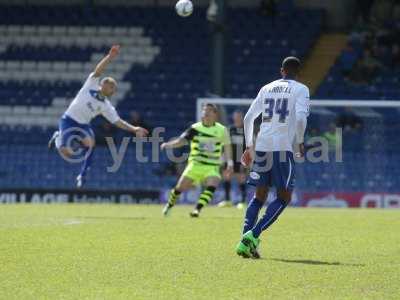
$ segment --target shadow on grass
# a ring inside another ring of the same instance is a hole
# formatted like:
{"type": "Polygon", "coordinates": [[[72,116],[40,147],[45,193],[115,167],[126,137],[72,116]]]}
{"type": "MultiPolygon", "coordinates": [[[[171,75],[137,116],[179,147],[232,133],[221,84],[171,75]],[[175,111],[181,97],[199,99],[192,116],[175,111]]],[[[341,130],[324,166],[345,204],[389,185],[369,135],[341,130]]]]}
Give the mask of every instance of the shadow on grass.
{"type": "Polygon", "coordinates": [[[269,259],[272,260],[287,263],[303,264],[314,265],[319,265],[338,266],[353,266],[357,267],[362,266],[366,266],[363,264],[353,264],[349,263],[333,262],[322,261],[305,259],[286,259],[273,258],[269,259]]]}

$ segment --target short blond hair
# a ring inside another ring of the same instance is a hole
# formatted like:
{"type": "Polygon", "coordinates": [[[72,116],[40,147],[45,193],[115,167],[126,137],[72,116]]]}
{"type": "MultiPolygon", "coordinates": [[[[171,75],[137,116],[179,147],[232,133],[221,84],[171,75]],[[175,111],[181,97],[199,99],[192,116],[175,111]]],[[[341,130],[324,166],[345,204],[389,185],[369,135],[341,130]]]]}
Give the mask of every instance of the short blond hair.
{"type": "Polygon", "coordinates": [[[112,83],[116,86],[117,86],[117,82],[114,78],[110,77],[104,77],[100,82],[101,86],[102,85],[105,83],[112,83]]]}

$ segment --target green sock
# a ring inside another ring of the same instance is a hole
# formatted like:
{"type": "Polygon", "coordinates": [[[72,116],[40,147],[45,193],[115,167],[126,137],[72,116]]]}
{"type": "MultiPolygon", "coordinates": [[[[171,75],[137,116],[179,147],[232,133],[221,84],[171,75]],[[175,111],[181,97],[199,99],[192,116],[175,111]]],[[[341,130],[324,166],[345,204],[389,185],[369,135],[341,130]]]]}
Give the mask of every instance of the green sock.
{"type": "Polygon", "coordinates": [[[216,188],[212,186],[208,186],[210,187],[206,187],[206,188],[201,194],[199,198],[198,203],[196,207],[196,209],[200,210],[205,206],[212,200],[214,192],[215,192],[216,188]]]}
{"type": "Polygon", "coordinates": [[[168,203],[169,207],[171,207],[175,205],[177,200],[178,199],[180,194],[182,193],[175,188],[170,191],[168,199],[168,203]]]}

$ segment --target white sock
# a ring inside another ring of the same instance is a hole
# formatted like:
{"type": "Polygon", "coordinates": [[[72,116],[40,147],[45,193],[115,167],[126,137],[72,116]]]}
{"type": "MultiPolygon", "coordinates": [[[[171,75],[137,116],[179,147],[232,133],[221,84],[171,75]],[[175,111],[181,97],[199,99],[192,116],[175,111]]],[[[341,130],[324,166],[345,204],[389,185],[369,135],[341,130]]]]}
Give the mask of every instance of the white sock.
{"type": "Polygon", "coordinates": [[[61,134],[59,133],[55,140],[55,145],[58,150],[61,146],[61,142],[62,142],[61,138],[61,134]]]}

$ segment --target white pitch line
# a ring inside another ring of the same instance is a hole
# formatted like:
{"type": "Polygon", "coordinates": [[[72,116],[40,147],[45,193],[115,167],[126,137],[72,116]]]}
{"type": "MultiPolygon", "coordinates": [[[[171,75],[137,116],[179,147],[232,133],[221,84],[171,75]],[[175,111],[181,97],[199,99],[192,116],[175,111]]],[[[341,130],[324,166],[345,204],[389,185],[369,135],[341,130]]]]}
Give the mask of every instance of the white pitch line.
{"type": "Polygon", "coordinates": [[[65,221],[63,225],[69,226],[72,225],[77,225],[82,224],[85,222],[78,220],[68,220],[66,221],[65,221]]]}

